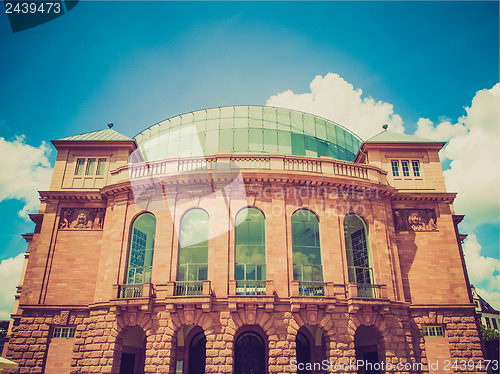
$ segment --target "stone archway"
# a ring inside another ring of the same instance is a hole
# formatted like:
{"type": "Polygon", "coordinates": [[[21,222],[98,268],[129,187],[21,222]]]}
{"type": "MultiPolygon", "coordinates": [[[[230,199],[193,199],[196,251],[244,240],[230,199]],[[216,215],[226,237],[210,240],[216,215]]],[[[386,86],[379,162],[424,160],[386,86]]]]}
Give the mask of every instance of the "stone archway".
{"type": "Polygon", "coordinates": [[[234,349],[234,374],[266,374],[266,349],[265,342],[259,334],[253,331],[246,331],[239,335],[235,342],[234,349]]]}
{"type": "Polygon", "coordinates": [[[122,345],[122,350],[119,374],[144,374],[146,344],[146,336],[144,331],[139,325],[128,328],[124,335],[122,345]]]}
{"type": "Polygon", "coordinates": [[[381,363],[379,360],[379,348],[377,336],[374,330],[371,326],[361,325],[356,330],[354,337],[355,350],[356,358],[356,362],[362,362],[363,364],[358,366],[358,374],[380,374],[380,367],[381,363]]]}

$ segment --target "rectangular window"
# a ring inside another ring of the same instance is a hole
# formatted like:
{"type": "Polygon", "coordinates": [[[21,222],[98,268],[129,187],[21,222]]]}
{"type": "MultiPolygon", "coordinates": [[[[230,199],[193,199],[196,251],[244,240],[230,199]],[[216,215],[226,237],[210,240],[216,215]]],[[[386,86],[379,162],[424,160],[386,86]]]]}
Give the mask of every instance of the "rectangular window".
{"type": "Polygon", "coordinates": [[[412,161],[412,163],[413,173],[415,177],[420,177],[420,173],[419,162],[417,161],[412,161]]]}
{"type": "Polygon", "coordinates": [[[409,177],[410,175],[409,166],[409,162],[407,161],[401,161],[402,169],[404,178],[405,177],[409,177]]]}
{"type": "Polygon", "coordinates": [[[393,176],[399,177],[399,172],[398,161],[391,161],[391,164],[393,176]]]}
{"type": "Polygon", "coordinates": [[[497,320],[494,318],[492,318],[493,327],[494,329],[498,329],[497,320]]]}
{"type": "Polygon", "coordinates": [[[423,335],[426,336],[444,336],[444,331],[442,327],[440,326],[424,326],[423,329],[423,335]]]}
{"type": "Polygon", "coordinates": [[[53,329],[53,338],[72,338],[74,337],[75,329],[74,327],[58,327],[53,329]]]}
{"type": "Polygon", "coordinates": [[[491,328],[491,326],[490,321],[488,317],[485,317],[486,322],[486,326],[487,328],[491,328]]]}
{"type": "Polygon", "coordinates": [[[88,159],[87,164],[86,173],[84,174],[89,175],[94,175],[96,163],[96,160],[94,159],[88,159]]]}
{"type": "Polygon", "coordinates": [[[97,175],[104,175],[106,164],[106,159],[100,159],[98,160],[97,171],[97,175]]]}
{"type": "Polygon", "coordinates": [[[83,173],[85,163],[85,159],[77,159],[76,163],[75,174],[76,175],[82,175],[83,173]]]}

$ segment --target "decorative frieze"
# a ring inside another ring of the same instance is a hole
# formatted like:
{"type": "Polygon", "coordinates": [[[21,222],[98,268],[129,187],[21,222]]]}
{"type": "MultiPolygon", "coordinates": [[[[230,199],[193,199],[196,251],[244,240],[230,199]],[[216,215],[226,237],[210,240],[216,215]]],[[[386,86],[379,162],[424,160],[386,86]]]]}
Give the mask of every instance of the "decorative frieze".
{"type": "Polygon", "coordinates": [[[393,209],[395,226],[396,231],[437,231],[436,218],[436,214],[434,209],[398,209],[394,210],[393,209]]]}
{"type": "Polygon", "coordinates": [[[61,217],[59,223],[59,230],[100,230],[103,228],[103,224],[105,212],[105,208],[63,208],[61,211],[61,217]]]}

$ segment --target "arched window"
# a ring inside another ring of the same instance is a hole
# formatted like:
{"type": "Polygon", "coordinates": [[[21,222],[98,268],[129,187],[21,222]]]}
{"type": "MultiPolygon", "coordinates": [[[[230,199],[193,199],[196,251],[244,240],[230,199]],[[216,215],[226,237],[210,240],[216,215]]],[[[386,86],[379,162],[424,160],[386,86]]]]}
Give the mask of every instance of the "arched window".
{"type": "Polygon", "coordinates": [[[237,294],[250,295],[254,295],[265,294],[266,266],[265,224],[265,218],[262,212],[255,208],[244,208],[236,215],[235,226],[235,279],[237,282],[237,294]]]}
{"type": "Polygon", "coordinates": [[[347,261],[349,273],[349,282],[358,283],[358,296],[363,297],[372,297],[373,288],[368,285],[372,284],[373,277],[369,259],[367,238],[366,231],[366,225],[363,219],[357,215],[353,214],[345,215],[344,222],[344,227],[347,257],[347,261]]]}
{"type": "Polygon", "coordinates": [[[186,295],[201,294],[202,290],[201,281],[207,280],[208,264],[209,221],[209,217],[207,212],[201,209],[196,208],[188,211],[183,217],[181,221],[179,243],[179,261],[177,277],[177,281],[184,282],[196,282],[189,284],[178,284],[176,292],[177,295],[186,295]]]}
{"type": "Polygon", "coordinates": [[[309,210],[302,209],[297,211],[291,216],[292,234],[293,270],[294,280],[301,281],[300,294],[311,296],[317,295],[318,296],[324,295],[324,288],[322,284],[313,284],[313,282],[318,283],[323,281],[319,228],[319,222],[317,216],[309,210]]]}
{"type": "Polygon", "coordinates": [[[131,238],[129,256],[127,278],[127,284],[138,284],[151,282],[151,275],[153,256],[156,225],[156,218],[150,213],[144,213],[137,217],[134,222],[132,228],[132,234],[131,238]]]}

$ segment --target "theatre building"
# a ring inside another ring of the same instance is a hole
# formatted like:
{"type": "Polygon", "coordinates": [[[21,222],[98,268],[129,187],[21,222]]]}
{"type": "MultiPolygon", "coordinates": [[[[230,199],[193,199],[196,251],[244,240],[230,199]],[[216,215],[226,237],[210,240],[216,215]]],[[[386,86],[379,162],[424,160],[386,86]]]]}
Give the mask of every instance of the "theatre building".
{"type": "Polygon", "coordinates": [[[35,232],[24,235],[29,247],[3,356],[20,364],[16,373],[119,373],[123,374],[162,373],[182,374],[223,373],[247,374],[352,372],[365,373],[405,373],[484,372],[483,351],[467,276],[457,226],[463,217],[453,211],[454,192],[447,192],[438,154],[444,143],[393,132],[386,128],[366,142],[341,125],[306,113],[270,107],[238,106],[202,110],[177,116],[147,128],[131,139],[110,128],[51,141],[58,153],[49,191],[40,191],[40,212],[31,215],[35,232]]]}

